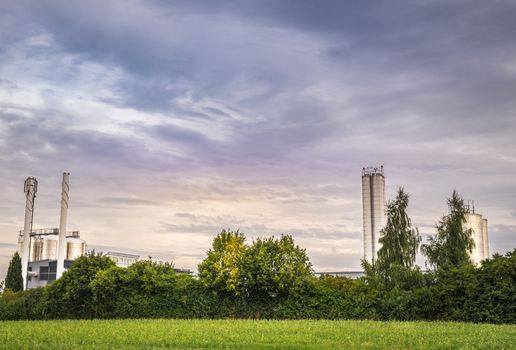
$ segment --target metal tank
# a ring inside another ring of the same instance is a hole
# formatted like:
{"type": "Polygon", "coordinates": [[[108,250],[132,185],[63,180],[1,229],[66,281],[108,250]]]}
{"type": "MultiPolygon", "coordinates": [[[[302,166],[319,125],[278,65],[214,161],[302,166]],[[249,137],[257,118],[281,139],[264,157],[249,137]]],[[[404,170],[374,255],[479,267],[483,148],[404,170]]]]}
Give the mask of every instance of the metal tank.
{"type": "Polygon", "coordinates": [[[485,259],[489,258],[489,248],[488,229],[488,220],[486,219],[482,219],[482,228],[483,240],[482,238],[483,244],[483,259],[485,259]]]}
{"type": "Polygon", "coordinates": [[[33,237],[31,244],[31,260],[29,261],[37,261],[42,260],[43,251],[44,245],[44,239],[41,237],[33,237]]]}
{"type": "Polygon", "coordinates": [[[385,226],[385,180],[383,166],[379,168],[375,167],[362,168],[362,191],[363,213],[363,228],[364,250],[364,259],[370,262],[375,259],[379,246],[380,230],[385,226]]]}
{"type": "Polygon", "coordinates": [[[79,238],[69,237],[67,237],[67,260],[73,260],[85,254],[86,252],[86,245],[85,241],[79,238]]]}
{"type": "Polygon", "coordinates": [[[56,260],[57,258],[58,236],[56,235],[49,235],[44,237],[44,244],[43,249],[42,260],[56,260]]]}
{"type": "Polygon", "coordinates": [[[483,260],[484,252],[483,227],[482,218],[481,214],[471,213],[466,213],[466,218],[465,229],[472,229],[472,237],[474,241],[475,245],[470,255],[471,259],[475,264],[479,264],[483,260]]]}

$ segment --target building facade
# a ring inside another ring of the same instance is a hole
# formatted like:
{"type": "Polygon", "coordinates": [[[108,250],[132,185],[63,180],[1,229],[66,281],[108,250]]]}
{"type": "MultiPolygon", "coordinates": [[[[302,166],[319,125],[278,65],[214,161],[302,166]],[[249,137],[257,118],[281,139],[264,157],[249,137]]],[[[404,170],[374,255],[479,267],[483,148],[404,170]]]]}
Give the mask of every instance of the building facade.
{"type": "MultiPolygon", "coordinates": [[[[44,286],[56,280],[57,272],[58,243],[59,239],[59,228],[47,228],[35,230],[31,233],[27,244],[29,260],[28,260],[26,288],[34,288],[44,286]]],[[[66,233],[66,254],[63,265],[64,270],[68,269],[76,258],[85,254],[87,249],[86,242],[80,238],[80,231],[70,231],[66,233]]],[[[21,255],[23,248],[25,237],[23,231],[19,231],[17,252],[21,255]]]]}
{"type": "Polygon", "coordinates": [[[380,236],[380,230],[385,226],[385,179],[383,166],[379,167],[371,167],[363,168],[362,173],[362,192],[363,214],[363,232],[364,252],[363,257],[367,262],[372,262],[376,257],[379,246],[378,240],[380,236]]]}
{"type": "Polygon", "coordinates": [[[104,254],[104,256],[106,256],[110,258],[118,267],[124,267],[126,268],[138,261],[140,257],[139,255],[130,254],[126,253],[114,252],[110,251],[104,254]]]}

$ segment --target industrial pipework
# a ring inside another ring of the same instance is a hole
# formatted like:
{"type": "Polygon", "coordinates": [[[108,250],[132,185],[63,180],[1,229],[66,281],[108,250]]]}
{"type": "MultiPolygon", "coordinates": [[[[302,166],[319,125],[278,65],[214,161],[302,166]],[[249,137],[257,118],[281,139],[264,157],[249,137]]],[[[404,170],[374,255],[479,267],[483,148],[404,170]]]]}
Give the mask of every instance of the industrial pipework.
{"type": "Polygon", "coordinates": [[[30,240],[32,229],[33,219],[34,201],[36,196],[37,188],[37,181],[35,177],[28,177],[24,183],[24,191],[26,196],[25,217],[24,221],[23,238],[21,258],[22,262],[22,271],[23,283],[24,289],[27,289],[27,278],[28,268],[30,249],[30,240]]]}
{"type": "Polygon", "coordinates": [[[59,279],[62,275],[64,271],[64,261],[67,255],[67,249],[66,230],[68,205],[69,199],[69,179],[70,173],[65,172],[63,175],[62,185],[61,202],[60,224],[59,229],[59,239],[57,257],[57,264],[56,279],[59,279]]]}

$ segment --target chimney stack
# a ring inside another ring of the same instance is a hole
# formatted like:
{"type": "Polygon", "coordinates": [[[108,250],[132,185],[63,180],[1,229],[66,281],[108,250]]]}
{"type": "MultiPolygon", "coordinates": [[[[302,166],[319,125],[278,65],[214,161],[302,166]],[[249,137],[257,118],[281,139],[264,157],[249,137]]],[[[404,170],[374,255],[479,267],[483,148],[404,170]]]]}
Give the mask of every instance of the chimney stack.
{"type": "Polygon", "coordinates": [[[32,177],[28,177],[25,181],[24,186],[24,190],[26,197],[26,202],[24,224],[22,249],[21,253],[23,285],[24,289],[27,289],[27,280],[28,268],[30,249],[30,244],[32,229],[33,219],[34,201],[36,196],[37,188],[37,182],[36,178],[32,177]]]}
{"type": "Polygon", "coordinates": [[[64,261],[67,255],[66,227],[67,221],[67,214],[69,198],[69,179],[70,173],[65,172],[63,175],[62,185],[61,202],[60,224],[59,229],[58,251],[57,254],[57,264],[56,279],[59,279],[62,275],[64,271],[64,261]]]}

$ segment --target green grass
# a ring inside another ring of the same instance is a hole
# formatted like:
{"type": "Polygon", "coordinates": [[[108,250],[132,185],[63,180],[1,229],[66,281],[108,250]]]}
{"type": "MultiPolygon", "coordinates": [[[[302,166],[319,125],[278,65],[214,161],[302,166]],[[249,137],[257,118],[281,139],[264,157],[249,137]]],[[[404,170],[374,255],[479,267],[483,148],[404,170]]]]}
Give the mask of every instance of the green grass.
{"type": "Polygon", "coordinates": [[[516,348],[516,325],[497,325],[433,322],[386,322],[364,321],[275,321],[231,320],[148,320],[36,321],[20,321],[0,322],[0,349],[254,349],[449,349],[507,349],[516,348]]]}

